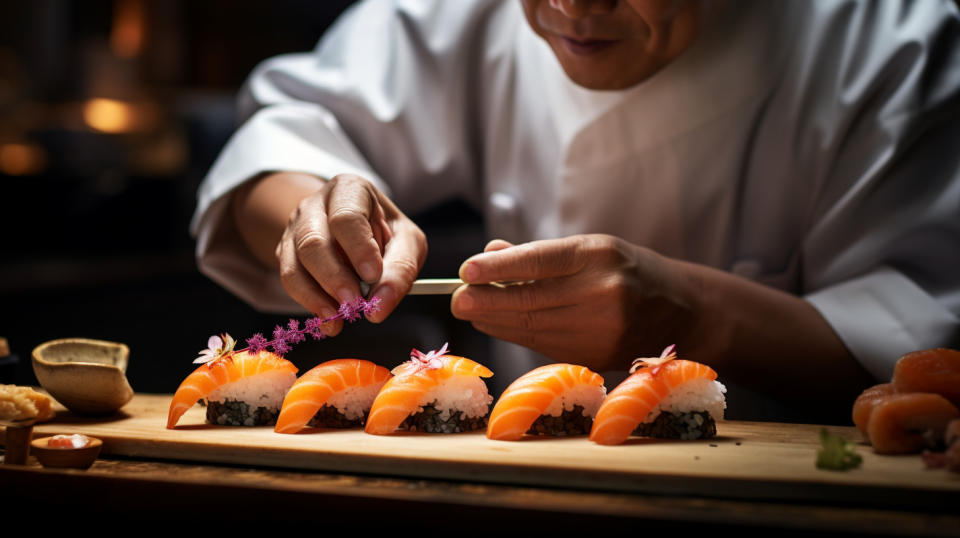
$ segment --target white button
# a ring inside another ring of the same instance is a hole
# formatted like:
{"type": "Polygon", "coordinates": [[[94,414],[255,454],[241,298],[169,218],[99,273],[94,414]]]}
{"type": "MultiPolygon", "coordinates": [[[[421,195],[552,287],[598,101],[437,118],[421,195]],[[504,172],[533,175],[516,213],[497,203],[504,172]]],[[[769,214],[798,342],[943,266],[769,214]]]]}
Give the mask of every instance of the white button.
{"type": "Polygon", "coordinates": [[[516,212],[516,207],[517,205],[516,200],[513,196],[500,192],[495,192],[490,195],[490,205],[499,213],[505,215],[514,215],[516,212]]]}

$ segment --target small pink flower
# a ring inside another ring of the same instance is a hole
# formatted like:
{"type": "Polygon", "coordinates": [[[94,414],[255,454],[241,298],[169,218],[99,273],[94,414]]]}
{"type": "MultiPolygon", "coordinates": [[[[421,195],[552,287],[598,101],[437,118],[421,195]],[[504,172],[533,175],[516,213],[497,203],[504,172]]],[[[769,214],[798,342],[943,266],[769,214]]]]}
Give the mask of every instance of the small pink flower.
{"type": "Polygon", "coordinates": [[[665,348],[659,358],[638,358],[634,360],[629,371],[632,374],[641,368],[652,367],[651,374],[656,375],[659,371],[660,367],[670,361],[676,359],[675,345],[671,344],[665,348]]]}
{"type": "Polygon", "coordinates": [[[416,371],[423,369],[439,369],[443,367],[443,363],[440,359],[448,353],[448,343],[446,343],[438,350],[432,350],[425,354],[417,349],[411,349],[411,363],[416,364],[416,371]]]}
{"type": "Polygon", "coordinates": [[[207,349],[201,350],[198,357],[192,362],[195,364],[206,364],[229,355],[233,352],[236,343],[228,333],[223,333],[222,338],[215,335],[208,338],[208,345],[207,349]]]}

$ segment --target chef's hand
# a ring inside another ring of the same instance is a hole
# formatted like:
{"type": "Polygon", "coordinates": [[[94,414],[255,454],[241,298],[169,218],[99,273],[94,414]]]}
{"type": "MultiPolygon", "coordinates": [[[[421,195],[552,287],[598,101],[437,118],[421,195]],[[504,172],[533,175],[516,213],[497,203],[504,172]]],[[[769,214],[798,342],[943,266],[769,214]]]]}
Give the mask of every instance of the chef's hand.
{"type": "Polygon", "coordinates": [[[582,364],[597,370],[628,368],[632,359],[644,352],[656,357],[667,344],[678,342],[693,320],[690,311],[678,293],[668,268],[671,261],[649,250],[608,235],[578,235],[560,239],[537,241],[515,246],[499,239],[489,243],[484,252],[467,259],[460,268],[460,278],[470,285],[459,288],[452,297],[451,308],[455,317],[472,322],[475,328],[497,338],[517,343],[542,353],[557,361],[582,364]],[[474,285],[504,281],[533,281],[506,286],[474,285]]]}
{"type": "Polygon", "coordinates": [[[579,235],[561,239],[538,241],[514,246],[499,240],[489,243],[484,253],[469,258],[460,268],[460,277],[469,284],[454,292],[451,307],[455,317],[471,321],[476,328],[492,336],[529,347],[557,361],[577,363],[599,370],[625,370],[633,358],[657,356],[668,344],[677,344],[680,357],[709,364],[727,379],[774,394],[779,399],[795,399],[809,404],[811,387],[817,387],[817,397],[823,410],[847,409],[858,393],[876,381],[851,354],[819,311],[802,298],[711,267],[674,259],[608,235],[579,235]],[[504,287],[477,284],[505,281],[533,281],[504,287]]]}
{"type": "MultiPolygon", "coordinates": [[[[335,314],[340,303],[353,300],[361,294],[360,281],[371,284],[370,296],[380,296],[381,304],[379,311],[369,316],[370,321],[380,322],[389,315],[412,286],[426,257],[427,243],[424,233],[369,181],[352,174],[341,174],[326,182],[303,174],[277,173],[266,177],[246,191],[241,191],[234,213],[238,227],[253,250],[258,239],[244,234],[244,226],[257,228],[256,222],[245,222],[246,218],[255,213],[258,199],[273,216],[262,220],[274,220],[285,205],[288,216],[282,230],[278,227],[272,239],[274,267],[278,268],[283,287],[294,300],[310,311],[326,318],[335,314]]],[[[338,333],[342,323],[333,323],[324,328],[330,335],[338,333]]],[[[261,242],[270,245],[271,234],[264,232],[261,242]]]]}

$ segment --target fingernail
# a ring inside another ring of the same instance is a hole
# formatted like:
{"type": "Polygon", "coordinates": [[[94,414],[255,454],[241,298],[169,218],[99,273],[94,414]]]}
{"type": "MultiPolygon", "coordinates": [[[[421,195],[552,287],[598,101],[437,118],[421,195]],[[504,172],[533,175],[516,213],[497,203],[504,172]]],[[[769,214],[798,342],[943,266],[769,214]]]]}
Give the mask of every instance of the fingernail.
{"type": "Polygon", "coordinates": [[[377,270],[375,264],[368,262],[364,262],[358,267],[358,271],[361,278],[366,282],[375,282],[377,278],[377,270]]]}
{"type": "Polygon", "coordinates": [[[353,301],[356,297],[355,292],[348,288],[341,288],[337,293],[338,300],[341,304],[344,303],[353,301]]]}
{"type": "MultiPolygon", "coordinates": [[[[395,295],[392,289],[386,285],[377,289],[372,293],[371,297],[375,296],[380,298],[381,305],[389,305],[394,301],[395,295]]],[[[384,319],[386,314],[383,308],[381,308],[366,318],[370,321],[378,323],[384,319]]]]}
{"type": "Polygon", "coordinates": [[[321,325],[321,330],[328,336],[336,336],[338,333],[336,322],[328,322],[330,323],[325,323],[321,325]]]}
{"type": "Polygon", "coordinates": [[[473,263],[468,262],[463,265],[462,272],[462,276],[465,281],[470,282],[474,282],[478,279],[480,271],[473,263]]]}

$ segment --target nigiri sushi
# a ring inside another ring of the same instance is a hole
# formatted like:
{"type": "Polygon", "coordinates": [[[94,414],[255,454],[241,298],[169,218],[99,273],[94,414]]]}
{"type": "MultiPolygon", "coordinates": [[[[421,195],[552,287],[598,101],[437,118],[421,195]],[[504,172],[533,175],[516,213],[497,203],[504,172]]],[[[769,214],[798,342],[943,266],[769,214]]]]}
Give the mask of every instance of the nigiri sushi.
{"type": "Polygon", "coordinates": [[[423,353],[417,350],[411,351],[411,360],[403,363],[393,370],[394,377],[387,381],[372,404],[365,428],[366,433],[382,435],[390,434],[399,429],[417,432],[440,433],[454,433],[481,429],[486,426],[490,403],[492,399],[482,378],[492,377],[493,373],[483,365],[466,358],[447,354],[447,343],[440,350],[423,353]]]}
{"type": "Polygon", "coordinates": [[[960,416],[960,351],[940,348],[917,351],[905,354],[897,361],[891,382],[868,388],[854,402],[852,415],[853,421],[873,446],[876,453],[885,454],[899,454],[917,452],[925,448],[939,448],[944,446],[944,433],[948,422],[960,416]]]}
{"type": "Polygon", "coordinates": [[[513,382],[503,393],[491,413],[487,434],[488,438],[498,440],[519,440],[524,434],[543,435],[581,435],[587,433],[598,408],[606,393],[602,376],[582,366],[560,363],[539,367],[525,374],[513,382]]]}
{"type": "Polygon", "coordinates": [[[725,407],[725,387],[716,381],[717,373],[707,366],[696,362],[676,358],[675,347],[671,345],[657,359],[638,359],[631,370],[631,375],[613,390],[606,398],[597,413],[590,435],[590,440],[603,445],[621,444],[631,435],[680,439],[696,439],[716,436],[716,420],[722,420],[725,407]]]}
{"type": "Polygon", "coordinates": [[[206,421],[212,424],[254,426],[275,424],[284,396],[296,379],[297,367],[290,362],[268,351],[233,351],[233,340],[224,334],[227,343],[221,346],[213,342],[217,337],[210,338],[210,348],[218,348],[214,359],[200,366],[183,381],[174,395],[169,409],[167,428],[174,428],[182,415],[199,400],[206,399],[206,421]]]}
{"type": "Polygon", "coordinates": [[[876,385],[865,390],[854,402],[852,414],[852,419],[856,427],[866,436],[870,416],[875,406],[879,403],[883,401],[889,396],[896,392],[892,383],[885,383],[876,385]]]}
{"type": "Polygon", "coordinates": [[[926,393],[894,393],[885,397],[875,405],[869,417],[867,433],[875,452],[879,454],[903,454],[920,452],[923,448],[941,448],[944,444],[945,433],[950,422],[960,417],[960,410],[940,394],[926,393]]]}
{"type": "Polygon", "coordinates": [[[373,401],[380,390],[391,376],[388,370],[369,361],[356,359],[337,359],[322,363],[308,371],[295,382],[285,396],[275,429],[278,433],[296,433],[305,426],[346,428],[363,425],[373,401]]]}
{"type": "Polygon", "coordinates": [[[896,362],[892,382],[896,393],[905,393],[918,392],[939,394],[948,400],[956,406],[960,406],[960,351],[942,348],[911,352],[903,356],[896,362]]]}

